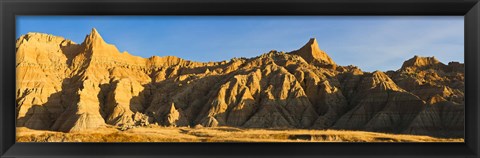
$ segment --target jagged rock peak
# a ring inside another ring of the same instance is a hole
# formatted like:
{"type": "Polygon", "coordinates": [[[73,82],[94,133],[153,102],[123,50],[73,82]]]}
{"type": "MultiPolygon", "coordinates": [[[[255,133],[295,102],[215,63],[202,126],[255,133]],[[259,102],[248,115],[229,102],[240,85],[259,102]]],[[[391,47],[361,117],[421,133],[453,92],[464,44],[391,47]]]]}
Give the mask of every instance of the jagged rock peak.
{"type": "Polygon", "coordinates": [[[21,44],[27,42],[46,43],[59,43],[63,42],[72,44],[76,44],[73,41],[66,39],[63,37],[50,34],[34,32],[30,32],[28,33],[23,35],[18,38],[16,42],[17,47],[21,44]]]}
{"type": "Polygon", "coordinates": [[[184,59],[174,56],[162,56],[164,57],[156,56],[152,56],[149,58],[147,59],[153,62],[160,62],[175,61],[181,61],[184,59]]]}
{"type": "Polygon", "coordinates": [[[58,36],[54,36],[56,35],[42,33],[34,32],[30,32],[26,34],[21,36],[19,39],[23,39],[28,40],[32,39],[33,40],[38,40],[40,42],[51,42],[53,40],[65,40],[65,38],[58,36]]]}
{"type": "Polygon", "coordinates": [[[84,39],[84,44],[89,45],[98,45],[105,44],[105,42],[101,36],[95,28],[92,28],[92,30],[90,34],[86,36],[85,41],[84,39]]]}
{"type": "Polygon", "coordinates": [[[415,55],[414,57],[404,62],[402,66],[402,69],[404,69],[408,67],[419,67],[432,66],[440,64],[443,64],[440,61],[433,56],[431,57],[423,57],[415,55]]]}
{"type": "Polygon", "coordinates": [[[398,91],[402,91],[402,89],[396,85],[394,81],[386,74],[384,72],[380,71],[377,70],[371,74],[371,80],[368,82],[371,82],[365,85],[369,85],[374,88],[379,88],[382,90],[389,90],[398,91]]]}
{"type": "Polygon", "coordinates": [[[372,77],[377,80],[380,81],[382,81],[393,82],[393,81],[388,75],[381,71],[377,70],[373,72],[372,73],[372,77]]]}
{"type": "Polygon", "coordinates": [[[336,64],[324,51],[319,48],[317,41],[315,38],[311,38],[305,45],[298,50],[292,51],[291,54],[293,54],[301,56],[306,61],[310,63],[319,63],[322,65],[327,65],[336,66],[336,64]]]}

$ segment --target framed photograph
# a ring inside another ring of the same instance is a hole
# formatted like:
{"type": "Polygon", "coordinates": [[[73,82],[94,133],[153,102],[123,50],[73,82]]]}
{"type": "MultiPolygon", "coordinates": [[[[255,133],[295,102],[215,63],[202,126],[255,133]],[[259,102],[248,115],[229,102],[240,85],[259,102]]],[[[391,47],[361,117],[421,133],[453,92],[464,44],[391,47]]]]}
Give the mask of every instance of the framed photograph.
{"type": "Polygon", "coordinates": [[[330,1],[326,0],[242,1],[193,1],[189,0],[173,1],[137,1],[123,0],[101,1],[52,1],[6,0],[0,2],[1,17],[0,118],[0,157],[7,157],[442,157],[479,157],[478,77],[480,14],[478,0],[455,1],[445,0],[330,1]]]}

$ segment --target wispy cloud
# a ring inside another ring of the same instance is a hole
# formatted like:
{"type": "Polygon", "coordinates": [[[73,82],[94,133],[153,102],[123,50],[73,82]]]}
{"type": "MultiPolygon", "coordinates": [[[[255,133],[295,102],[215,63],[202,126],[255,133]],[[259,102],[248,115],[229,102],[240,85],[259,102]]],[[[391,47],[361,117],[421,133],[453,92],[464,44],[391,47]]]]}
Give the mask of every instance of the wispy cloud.
{"type": "Polygon", "coordinates": [[[381,70],[396,70],[401,66],[402,62],[416,55],[425,56],[434,56],[443,62],[448,62],[453,60],[463,62],[463,23],[448,23],[448,21],[441,21],[426,23],[408,21],[410,20],[393,20],[377,25],[366,28],[357,29],[351,34],[346,35],[345,42],[350,45],[342,47],[330,47],[332,51],[337,52],[331,55],[341,60],[337,63],[344,64],[350,64],[353,60],[362,68],[368,71],[381,70]],[[455,42],[446,43],[442,41],[454,39],[455,42]]]}

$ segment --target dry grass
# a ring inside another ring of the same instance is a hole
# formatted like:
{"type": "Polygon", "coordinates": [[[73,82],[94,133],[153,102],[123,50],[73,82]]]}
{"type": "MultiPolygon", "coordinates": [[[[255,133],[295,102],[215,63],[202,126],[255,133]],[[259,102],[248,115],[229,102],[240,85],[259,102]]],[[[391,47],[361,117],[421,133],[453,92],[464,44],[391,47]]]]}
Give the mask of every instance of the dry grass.
{"type": "Polygon", "coordinates": [[[125,131],[121,131],[111,127],[92,130],[88,131],[67,133],[47,131],[35,130],[24,128],[17,128],[17,141],[20,142],[462,142],[465,140],[460,138],[456,139],[449,139],[437,138],[426,136],[392,134],[358,131],[326,130],[306,130],[302,129],[288,130],[260,129],[243,129],[228,127],[206,128],[193,128],[179,127],[181,128],[167,127],[150,126],[130,129],[125,131]]]}

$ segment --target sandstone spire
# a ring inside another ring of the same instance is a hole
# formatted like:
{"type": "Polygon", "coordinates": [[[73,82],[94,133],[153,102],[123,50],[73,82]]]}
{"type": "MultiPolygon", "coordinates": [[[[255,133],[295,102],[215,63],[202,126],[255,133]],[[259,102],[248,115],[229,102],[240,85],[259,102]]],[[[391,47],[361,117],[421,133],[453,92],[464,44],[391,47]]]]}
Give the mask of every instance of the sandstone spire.
{"type": "MultiPolygon", "coordinates": [[[[84,57],[86,59],[91,59],[96,58],[95,61],[99,61],[104,63],[108,62],[114,58],[118,58],[115,60],[120,60],[124,61],[127,60],[131,60],[129,57],[131,56],[124,52],[125,56],[129,56],[127,57],[122,57],[121,58],[122,54],[117,48],[117,47],[104,41],[104,40],[98,31],[94,28],[92,28],[91,32],[85,38],[84,42],[82,43],[83,49],[83,51],[79,54],[83,54],[86,56],[83,56],[79,57],[82,59],[76,59],[82,61],[84,57]]],[[[133,58],[132,61],[134,61],[133,58]]]]}
{"type": "Polygon", "coordinates": [[[311,38],[305,45],[298,50],[294,51],[291,52],[291,54],[299,55],[300,56],[306,61],[310,63],[316,63],[321,65],[322,66],[329,66],[336,67],[336,63],[322,50],[319,47],[317,42],[315,38],[311,38]]]}
{"type": "Polygon", "coordinates": [[[93,29],[92,27],[91,33],[85,37],[84,43],[88,46],[99,46],[103,44],[105,44],[105,42],[101,36],[94,27],[93,29]]]}
{"type": "Polygon", "coordinates": [[[169,126],[184,126],[188,125],[188,121],[182,113],[181,113],[180,109],[176,109],[175,105],[172,101],[172,103],[168,112],[165,119],[165,124],[169,126]]]}

